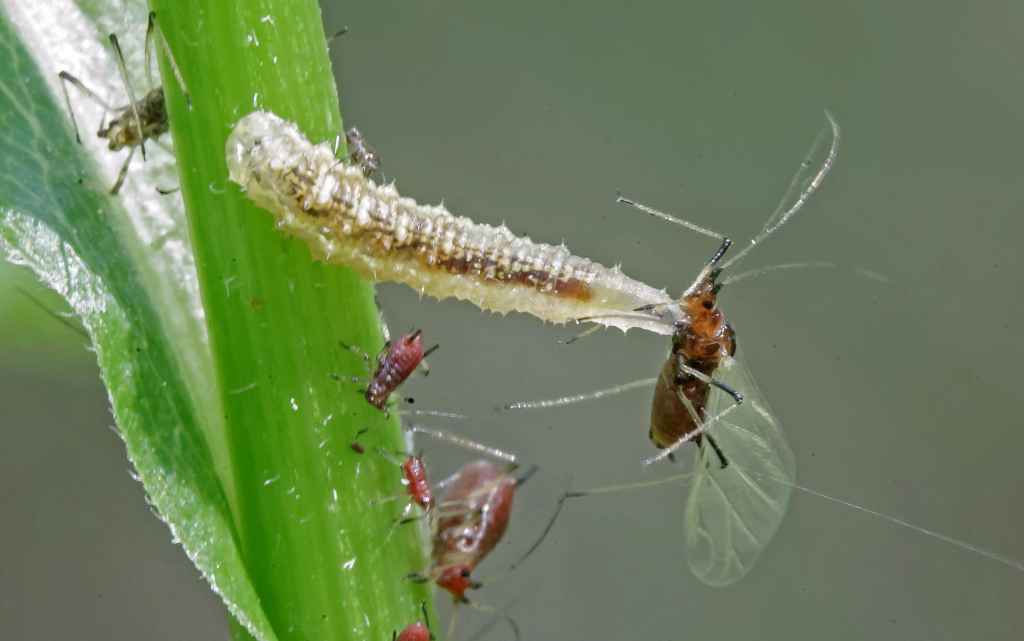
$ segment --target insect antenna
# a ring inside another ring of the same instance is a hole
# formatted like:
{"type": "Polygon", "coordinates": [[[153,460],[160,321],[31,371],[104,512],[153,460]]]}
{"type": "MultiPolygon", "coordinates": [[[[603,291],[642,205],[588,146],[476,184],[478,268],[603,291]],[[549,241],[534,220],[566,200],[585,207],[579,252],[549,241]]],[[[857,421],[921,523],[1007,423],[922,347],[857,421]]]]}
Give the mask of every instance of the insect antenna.
{"type": "Polygon", "coordinates": [[[156,12],[149,12],[145,44],[145,66],[147,81],[151,87],[157,86],[151,75],[151,51],[152,43],[159,47],[168,61],[175,79],[182,92],[187,107],[191,110],[192,106],[191,96],[179,67],[163,32],[156,20],[156,12]]]}
{"type": "Polygon", "coordinates": [[[730,285],[742,281],[757,278],[769,273],[779,271],[785,271],[799,269],[834,269],[839,267],[835,263],[824,261],[809,261],[805,262],[787,263],[767,266],[750,270],[734,275],[728,277],[720,281],[721,286],[730,285]]]}
{"type": "Polygon", "coordinates": [[[483,444],[445,430],[440,430],[418,425],[414,425],[407,429],[413,434],[423,434],[430,437],[470,451],[478,452],[514,465],[517,463],[517,457],[513,454],[497,448],[483,444]]]}
{"type": "Polygon", "coordinates": [[[862,505],[820,492],[805,486],[786,480],[767,475],[759,474],[750,472],[751,475],[786,486],[830,502],[835,503],[889,522],[943,542],[966,551],[971,552],[1019,571],[1024,572],[1024,561],[1003,555],[977,545],[918,525],[897,517],[874,510],[862,505]]]}
{"type": "Polygon", "coordinates": [[[721,240],[725,238],[724,235],[686,220],[674,216],[643,204],[626,197],[619,193],[615,202],[632,207],[640,211],[660,219],[680,226],[703,235],[721,240]]]}
{"type": "Polygon", "coordinates": [[[804,181],[805,173],[811,165],[811,161],[824,139],[824,131],[817,137],[808,154],[793,177],[778,206],[765,223],[760,233],[753,237],[741,251],[720,266],[726,269],[746,256],[752,249],[771,235],[802,209],[808,200],[820,187],[837,158],[841,134],[839,125],[830,112],[826,110],[825,114],[831,130],[832,138],[828,153],[818,170],[810,180],[804,181]],[[799,194],[790,206],[786,204],[799,189],[799,194]]]}
{"type": "Polygon", "coordinates": [[[88,341],[92,340],[83,328],[72,322],[64,315],[55,311],[32,294],[27,290],[19,286],[16,288],[18,292],[45,313],[52,318],[88,341]]]}
{"type": "MultiPolygon", "coordinates": [[[[120,75],[129,101],[129,109],[131,110],[137,129],[142,156],[144,161],[146,158],[144,132],[141,119],[138,110],[137,103],[133,89],[129,80],[127,69],[123,54],[117,38],[115,34],[111,33],[108,37],[112,48],[114,51],[118,69],[120,75]]],[[[117,187],[120,187],[121,178],[118,182],[117,187]]]]}
{"type": "Polygon", "coordinates": [[[511,402],[497,408],[498,411],[509,410],[530,410],[564,406],[614,395],[640,388],[653,386],[658,380],[657,376],[633,381],[611,387],[590,392],[551,399],[530,401],[521,401],[511,402]]]}

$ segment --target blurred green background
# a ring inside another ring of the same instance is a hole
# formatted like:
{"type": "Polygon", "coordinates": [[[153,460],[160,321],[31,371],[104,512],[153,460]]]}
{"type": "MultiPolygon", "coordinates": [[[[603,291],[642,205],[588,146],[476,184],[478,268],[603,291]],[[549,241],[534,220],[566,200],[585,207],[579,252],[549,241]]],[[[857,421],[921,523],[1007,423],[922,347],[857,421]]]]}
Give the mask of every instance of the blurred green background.
{"type": "MultiPolygon", "coordinates": [[[[759,230],[831,109],[845,130],[839,161],[823,189],[793,223],[744,262],[743,268],[805,260],[832,260],[840,269],[772,274],[724,291],[722,303],[738,332],[740,349],[788,432],[802,484],[1015,557],[1024,559],[1021,453],[1024,447],[1020,402],[1022,201],[1019,144],[1024,117],[1020,35],[1024,6],[1014,2],[774,3],[380,1],[324,2],[325,29],[351,28],[332,48],[347,124],[360,126],[404,194],[553,243],[565,239],[571,249],[677,294],[690,281],[713,243],[614,205],[616,189],[743,240],[759,230]],[[854,274],[860,266],[889,276],[887,285],[854,274]]],[[[576,330],[542,325],[530,317],[485,315],[466,304],[425,300],[397,285],[378,289],[393,332],[417,326],[443,347],[432,359],[433,374],[407,386],[418,407],[461,411],[475,418],[460,425],[430,422],[514,451],[543,468],[522,494],[507,541],[479,571],[491,584],[477,599],[510,610],[528,639],[914,639],[1018,639],[1023,622],[1024,573],[844,507],[798,493],[776,538],[748,577],[730,589],[709,589],[689,575],[682,540],[684,488],[677,486],[570,503],[547,544],[512,576],[501,572],[537,536],[562,490],[653,478],[670,470],[643,470],[650,395],[644,391],[565,409],[514,415],[493,412],[501,402],[581,392],[655,374],[667,347],[665,338],[605,331],[568,347],[556,343],[576,330]]],[[[47,316],[16,290],[22,286],[62,310],[23,273],[5,266],[0,277],[0,369],[5,445],[0,451],[0,636],[6,639],[223,639],[227,634],[219,604],[147,507],[116,437],[96,368],[82,338],[47,316]]],[[[437,478],[464,462],[466,454],[425,442],[437,478]]],[[[472,611],[461,614],[462,639],[489,619],[472,611]]],[[[511,639],[510,630],[496,625],[484,638],[511,639]]]]}

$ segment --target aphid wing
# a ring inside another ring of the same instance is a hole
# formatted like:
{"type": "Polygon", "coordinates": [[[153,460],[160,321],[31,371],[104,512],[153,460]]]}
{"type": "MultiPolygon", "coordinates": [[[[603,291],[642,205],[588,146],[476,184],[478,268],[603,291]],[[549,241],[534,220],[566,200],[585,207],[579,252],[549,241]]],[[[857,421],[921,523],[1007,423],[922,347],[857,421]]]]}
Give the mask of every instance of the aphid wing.
{"type": "MultiPolygon", "coordinates": [[[[689,566],[698,578],[711,586],[726,586],[740,579],[752,568],[761,552],[774,536],[786,512],[792,489],[796,474],[795,460],[778,423],[745,366],[734,359],[729,359],[715,371],[715,378],[741,392],[745,398],[743,404],[730,411],[722,418],[709,424],[709,431],[729,461],[729,465],[723,470],[712,448],[706,444],[698,450],[695,473],[686,508],[686,535],[689,566]]],[[[705,416],[713,417],[733,406],[732,398],[713,387],[705,416]]]]}

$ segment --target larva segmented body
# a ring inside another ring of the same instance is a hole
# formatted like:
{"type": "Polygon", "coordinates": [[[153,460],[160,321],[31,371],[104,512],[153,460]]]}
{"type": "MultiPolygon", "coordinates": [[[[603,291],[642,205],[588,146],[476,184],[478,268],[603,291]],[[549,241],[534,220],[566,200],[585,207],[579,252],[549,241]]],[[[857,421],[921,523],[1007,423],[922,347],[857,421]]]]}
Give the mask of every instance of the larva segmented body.
{"type": "Polygon", "coordinates": [[[226,142],[226,156],[231,179],[245,190],[252,201],[275,215],[279,228],[306,241],[314,257],[348,266],[372,280],[401,282],[438,299],[453,297],[471,302],[483,309],[503,313],[514,311],[525,312],[556,324],[591,316],[595,322],[625,330],[635,327],[665,335],[673,333],[671,323],[652,315],[632,312],[636,307],[665,304],[671,300],[664,290],[658,290],[625,276],[620,271],[571,254],[564,246],[552,246],[516,236],[504,226],[493,227],[450,214],[443,206],[426,206],[399,195],[393,185],[378,185],[363,175],[361,170],[337,159],[329,143],[313,144],[293,124],[269,112],[256,111],[241,119],[226,142]]]}

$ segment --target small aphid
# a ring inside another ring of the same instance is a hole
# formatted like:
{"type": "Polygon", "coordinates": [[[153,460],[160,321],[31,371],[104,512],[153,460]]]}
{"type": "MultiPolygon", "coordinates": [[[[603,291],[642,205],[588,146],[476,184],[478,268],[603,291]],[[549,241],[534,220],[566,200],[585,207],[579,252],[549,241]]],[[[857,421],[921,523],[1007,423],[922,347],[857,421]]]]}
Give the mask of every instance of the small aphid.
{"type": "Polygon", "coordinates": [[[390,396],[425,360],[432,353],[438,349],[440,345],[435,345],[424,351],[421,329],[400,337],[397,341],[387,343],[378,356],[376,367],[366,391],[365,398],[373,406],[383,410],[390,396]]]}
{"type": "Polygon", "coordinates": [[[346,131],[346,140],[349,152],[349,162],[361,168],[363,174],[366,178],[370,178],[380,171],[381,163],[381,159],[376,150],[369,146],[366,140],[357,128],[353,127],[346,131]]]}
{"type": "Polygon", "coordinates": [[[599,324],[627,329],[637,327],[665,335],[672,334],[671,322],[651,312],[637,313],[634,308],[672,302],[666,293],[629,278],[620,271],[571,254],[564,246],[551,246],[513,235],[505,226],[493,227],[452,215],[443,206],[425,206],[400,196],[392,185],[379,186],[364,175],[363,169],[337,159],[329,143],[312,144],[295,125],[271,113],[258,111],[241,118],[226,142],[226,156],[230,178],[244,189],[251,200],[276,216],[278,228],[307,242],[315,258],[348,266],[371,280],[399,282],[439,299],[451,297],[471,301],[480,308],[497,312],[520,311],[560,324],[587,316],[599,324]]]}
{"type": "MultiPolygon", "coordinates": [[[[122,186],[136,149],[140,150],[144,161],[146,157],[145,141],[157,138],[169,130],[163,87],[157,87],[148,91],[141,99],[137,100],[129,80],[123,54],[116,35],[111,33],[108,37],[129,102],[126,107],[113,107],[76,77],[66,71],[59,72],[62,90],[78,144],[82,142],[67,88],[69,83],[106,110],[118,113],[106,124],[101,122],[97,136],[108,141],[108,147],[112,152],[128,148],[129,152],[109,193],[116,195],[122,186]]],[[[148,78],[150,71],[150,46],[160,46],[166,55],[188,103],[188,93],[169,47],[155,19],[155,13],[150,12],[146,35],[146,72],[148,78]]]]}
{"type": "Polygon", "coordinates": [[[426,468],[421,455],[409,455],[401,464],[403,482],[413,503],[428,513],[434,506],[434,499],[432,490],[426,475],[426,468]]]}
{"type": "Polygon", "coordinates": [[[392,641],[433,641],[435,638],[430,628],[429,617],[425,601],[421,605],[423,617],[423,621],[418,621],[408,625],[400,632],[394,631],[392,641]]]}
{"type": "Polygon", "coordinates": [[[393,641],[431,641],[434,637],[427,626],[420,622],[416,622],[407,626],[400,632],[396,632],[393,636],[393,641]]]}
{"type": "MultiPolygon", "coordinates": [[[[378,450],[381,455],[399,466],[401,474],[401,482],[410,500],[399,523],[409,522],[417,519],[408,517],[409,510],[413,505],[421,507],[424,516],[432,517],[436,503],[431,485],[428,480],[426,466],[421,454],[405,454],[397,458],[386,450],[378,450]]],[[[494,447],[482,444],[459,435],[443,430],[438,430],[414,424],[408,431],[413,435],[422,434],[458,447],[487,455],[493,458],[504,461],[511,469],[516,466],[517,457],[510,453],[494,447]]],[[[440,484],[446,485],[459,475],[457,474],[440,484]]]]}
{"type": "MultiPolygon", "coordinates": [[[[391,395],[417,368],[426,367],[425,359],[440,347],[435,345],[425,350],[423,345],[421,329],[399,337],[396,341],[388,341],[377,355],[375,368],[369,380],[364,396],[368,403],[384,412],[391,395]]],[[[342,343],[343,346],[362,357],[367,366],[370,360],[368,355],[357,347],[342,343]]]]}

